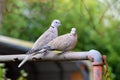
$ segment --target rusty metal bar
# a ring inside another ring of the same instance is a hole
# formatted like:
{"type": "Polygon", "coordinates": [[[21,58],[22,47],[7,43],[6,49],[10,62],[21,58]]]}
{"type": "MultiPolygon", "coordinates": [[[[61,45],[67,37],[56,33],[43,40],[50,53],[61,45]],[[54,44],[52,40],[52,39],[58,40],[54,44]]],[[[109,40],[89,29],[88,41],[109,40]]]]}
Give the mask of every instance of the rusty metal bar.
{"type": "Polygon", "coordinates": [[[102,80],[102,76],[103,64],[101,63],[95,63],[94,61],[93,68],[93,72],[94,80],[102,80]]]}
{"type": "MultiPolygon", "coordinates": [[[[31,57],[30,57],[28,61],[41,61],[39,62],[48,61],[71,61],[84,60],[88,60],[89,59],[87,55],[88,55],[89,51],[83,52],[66,52],[62,54],[58,55],[57,56],[56,52],[50,51],[47,53],[48,54],[43,56],[42,52],[40,55],[39,53],[31,57]]],[[[0,55],[0,62],[9,62],[14,61],[12,62],[19,61],[20,61],[24,59],[26,55],[27,54],[19,54],[17,55],[0,55]]]]}
{"type": "Polygon", "coordinates": [[[102,74],[104,62],[103,64],[103,58],[101,54],[97,51],[95,50],[91,50],[90,54],[89,55],[89,59],[91,60],[93,67],[93,77],[94,79],[92,80],[102,80],[102,74]]]}

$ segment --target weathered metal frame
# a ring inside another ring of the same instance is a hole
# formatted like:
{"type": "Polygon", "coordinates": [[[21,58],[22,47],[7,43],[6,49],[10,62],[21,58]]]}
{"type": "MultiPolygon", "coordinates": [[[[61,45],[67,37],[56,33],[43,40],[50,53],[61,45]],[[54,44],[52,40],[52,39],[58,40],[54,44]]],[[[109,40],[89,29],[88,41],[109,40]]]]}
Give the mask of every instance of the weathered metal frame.
{"type": "MultiPolygon", "coordinates": [[[[100,52],[99,52],[96,50],[89,50],[91,51],[77,52],[66,52],[60,55],[54,55],[56,54],[53,54],[57,52],[50,51],[48,52],[49,54],[43,56],[43,54],[37,54],[30,58],[28,61],[70,61],[85,60],[90,60],[92,62],[93,68],[93,77],[94,79],[92,80],[102,80],[102,74],[104,62],[103,61],[103,57],[100,52]]],[[[25,54],[21,54],[19,55],[0,55],[0,62],[12,62],[10,61],[14,62],[23,60],[26,55],[25,54]]]]}

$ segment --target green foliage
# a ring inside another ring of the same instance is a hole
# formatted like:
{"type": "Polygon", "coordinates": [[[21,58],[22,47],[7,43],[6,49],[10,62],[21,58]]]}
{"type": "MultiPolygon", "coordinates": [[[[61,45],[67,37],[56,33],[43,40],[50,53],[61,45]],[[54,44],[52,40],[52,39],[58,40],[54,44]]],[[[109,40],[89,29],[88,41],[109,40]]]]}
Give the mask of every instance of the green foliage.
{"type": "MultiPolygon", "coordinates": [[[[11,79],[6,77],[6,73],[7,69],[3,67],[6,66],[2,63],[0,63],[0,80],[11,80],[11,79]]],[[[21,70],[20,73],[21,74],[19,78],[16,80],[28,80],[26,78],[28,74],[23,70],[21,70]]]]}
{"type": "Polygon", "coordinates": [[[59,35],[69,32],[72,27],[76,27],[79,39],[78,38],[78,43],[75,49],[76,51],[80,51],[94,49],[98,50],[103,54],[107,55],[109,64],[112,69],[114,76],[115,74],[115,79],[118,80],[120,75],[120,64],[115,64],[120,62],[119,54],[120,50],[120,38],[119,31],[120,33],[119,20],[119,16],[116,17],[117,14],[119,14],[119,9],[118,4],[119,6],[119,0],[112,0],[108,1],[96,0],[91,1],[85,0],[48,0],[44,2],[34,2],[30,2],[18,0],[7,0],[6,3],[6,10],[4,14],[3,26],[0,30],[0,33],[4,35],[11,36],[13,37],[31,41],[35,41],[39,36],[41,34],[47,29],[53,19],[60,19],[63,25],[63,26],[59,28],[59,35]]]}
{"type": "Polygon", "coordinates": [[[16,80],[28,80],[26,78],[28,74],[23,70],[20,71],[21,74],[19,78],[16,80]]]}
{"type": "MultiPolygon", "coordinates": [[[[103,78],[101,79],[106,80],[114,80],[115,76],[112,72],[112,68],[110,67],[108,67],[108,72],[107,70],[106,75],[104,71],[103,78]]],[[[106,71],[105,65],[104,68],[106,71]]]]}
{"type": "Polygon", "coordinates": [[[5,75],[6,73],[6,69],[4,68],[4,64],[1,64],[0,62],[0,80],[5,80],[6,79],[5,75]]]}

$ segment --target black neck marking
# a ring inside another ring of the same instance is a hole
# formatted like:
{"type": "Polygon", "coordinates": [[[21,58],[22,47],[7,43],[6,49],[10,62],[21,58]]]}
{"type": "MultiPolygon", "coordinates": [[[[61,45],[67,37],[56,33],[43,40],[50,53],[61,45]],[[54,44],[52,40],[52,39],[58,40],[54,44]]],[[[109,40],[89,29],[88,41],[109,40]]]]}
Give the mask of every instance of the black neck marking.
{"type": "Polygon", "coordinates": [[[54,28],[56,27],[52,26],[50,27],[54,28]]]}

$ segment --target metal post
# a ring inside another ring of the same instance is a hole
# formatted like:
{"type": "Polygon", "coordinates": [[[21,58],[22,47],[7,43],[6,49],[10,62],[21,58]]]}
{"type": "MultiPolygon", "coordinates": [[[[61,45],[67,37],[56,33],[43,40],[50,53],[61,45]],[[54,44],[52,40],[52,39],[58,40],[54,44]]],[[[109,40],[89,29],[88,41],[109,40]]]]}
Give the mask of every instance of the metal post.
{"type": "Polygon", "coordinates": [[[89,56],[88,56],[91,61],[92,61],[93,69],[93,77],[94,79],[92,80],[102,80],[102,76],[103,64],[103,60],[102,56],[99,52],[95,50],[91,50],[89,56]]]}
{"type": "Polygon", "coordinates": [[[94,80],[102,80],[102,72],[103,68],[102,70],[103,66],[104,65],[97,63],[93,63],[93,72],[94,80]]]}

